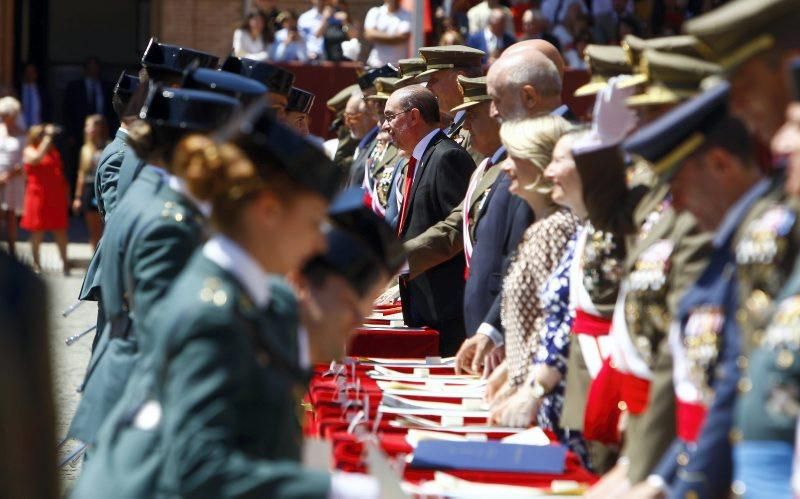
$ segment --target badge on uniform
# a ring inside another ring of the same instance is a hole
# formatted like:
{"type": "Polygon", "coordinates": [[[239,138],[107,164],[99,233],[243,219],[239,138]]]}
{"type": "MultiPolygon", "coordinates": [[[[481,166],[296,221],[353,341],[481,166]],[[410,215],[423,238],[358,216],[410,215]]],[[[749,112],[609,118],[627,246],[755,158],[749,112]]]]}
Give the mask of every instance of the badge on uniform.
{"type": "Polygon", "coordinates": [[[786,248],[785,240],[794,225],[796,218],[795,213],[784,206],[780,205],[771,208],[761,216],[751,222],[746,229],[742,238],[736,248],[736,258],[739,265],[751,265],[756,264],[765,265],[773,263],[786,248]]]}
{"type": "MultiPolygon", "coordinates": [[[[795,295],[784,300],[780,303],[770,325],[767,330],[762,343],[762,347],[774,350],[786,350],[790,353],[796,351],[800,351],[800,295],[795,295]]],[[[778,366],[786,368],[787,366],[778,366]]]]}
{"type": "Polygon", "coordinates": [[[674,247],[674,243],[666,239],[662,239],[653,244],[639,256],[629,277],[630,289],[637,292],[656,292],[664,289],[670,268],[671,257],[674,247]]]}
{"type": "Polygon", "coordinates": [[[693,309],[689,314],[684,330],[683,342],[685,347],[687,360],[689,365],[689,378],[696,388],[702,392],[705,399],[709,400],[712,393],[710,387],[710,381],[711,368],[716,365],[720,349],[721,333],[724,322],[724,311],[720,306],[703,305],[693,309]]]}

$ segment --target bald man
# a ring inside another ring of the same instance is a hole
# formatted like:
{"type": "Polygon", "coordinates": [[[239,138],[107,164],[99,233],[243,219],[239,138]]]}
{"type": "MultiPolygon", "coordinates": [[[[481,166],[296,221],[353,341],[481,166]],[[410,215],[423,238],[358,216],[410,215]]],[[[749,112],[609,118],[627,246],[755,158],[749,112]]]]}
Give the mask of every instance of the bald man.
{"type": "Polygon", "coordinates": [[[488,92],[492,99],[492,116],[499,121],[524,119],[549,114],[562,116],[570,121],[576,121],[575,117],[567,106],[562,103],[561,95],[565,64],[557,48],[545,40],[536,39],[518,42],[507,49],[503,54],[489,69],[487,76],[488,92]]]}
{"type": "MultiPolygon", "coordinates": [[[[568,117],[568,108],[561,103],[561,84],[564,67],[563,60],[555,47],[544,40],[528,40],[511,45],[490,68],[487,77],[487,92],[491,98],[490,115],[499,122],[526,119],[550,113],[568,117]]],[[[510,262],[510,257],[528,226],[533,222],[535,215],[527,204],[508,192],[509,178],[501,172],[488,192],[485,219],[490,222],[483,225],[497,225],[495,240],[479,240],[473,251],[473,258],[480,258],[482,253],[491,252],[497,260],[493,262],[499,271],[498,275],[503,276],[510,262]]],[[[466,332],[470,336],[459,350],[456,361],[457,371],[488,374],[504,356],[504,332],[500,319],[501,294],[498,294],[494,303],[477,330],[466,332]]]]}

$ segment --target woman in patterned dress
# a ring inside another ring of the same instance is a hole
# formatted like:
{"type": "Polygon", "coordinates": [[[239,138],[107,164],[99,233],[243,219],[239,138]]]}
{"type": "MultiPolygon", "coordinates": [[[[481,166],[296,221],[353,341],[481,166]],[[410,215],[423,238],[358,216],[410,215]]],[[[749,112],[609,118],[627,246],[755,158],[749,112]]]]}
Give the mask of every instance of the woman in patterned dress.
{"type": "MultiPolygon", "coordinates": [[[[578,228],[579,220],[570,210],[555,205],[550,196],[552,185],[544,178],[544,169],[551,160],[554,146],[570,129],[570,125],[560,117],[548,116],[531,120],[504,124],[501,130],[501,137],[507,149],[510,160],[504,170],[511,179],[510,191],[526,200],[537,216],[537,221],[526,231],[503,281],[502,320],[506,335],[506,360],[491,376],[486,396],[492,403],[494,422],[498,424],[525,427],[534,423],[537,409],[542,397],[535,398],[529,393],[533,388],[528,381],[533,381],[532,373],[541,368],[531,369],[536,353],[544,339],[541,332],[553,303],[545,304],[541,298],[545,285],[561,261],[568,244],[578,228]]],[[[548,380],[548,387],[557,385],[561,376],[555,362],[542,364],[541,377],[548,380]]]]}
{"type": "Polygon", "coordinates": [[[563,428],[560,421],[564,400],[567,358],[569,353],[570,337],[574,314],[570,306],[570,281],[569,274],[572,267],[576,239],[582,227],[578,220],[586,217],[581,195],[581,185],[570,150],[573,144],[583,133],[579,130],[572,130],[561,137],[553,150],[552,159],[546,169],[546,179],[553,187],[551,197],[563,210],[567,209],[575,221],[570,236],[564,244],[560,260],[541,286],[537,298],[542,312],[525,347],[528,356],[527,374],[515,392],[494,411],[496,422],[517,426],[527,426],[533,424],[550,431],[563,443],[580,456],[584,463],[588,462],[584,441],[580,432],[571,432],[563,428]]]}

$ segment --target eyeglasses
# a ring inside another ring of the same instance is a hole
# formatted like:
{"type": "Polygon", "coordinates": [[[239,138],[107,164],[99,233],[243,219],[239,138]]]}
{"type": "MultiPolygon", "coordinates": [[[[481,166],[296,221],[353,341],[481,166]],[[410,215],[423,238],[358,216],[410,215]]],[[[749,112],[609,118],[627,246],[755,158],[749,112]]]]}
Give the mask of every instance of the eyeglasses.
{"type": "Polygon", "coordinates": [[[384,113],[384,117],[387,122],[391,122],[392,121],[398,116],[408,112],[414,109],[415,108],[410,108],[403,111],[396,113],[384,113]]]}

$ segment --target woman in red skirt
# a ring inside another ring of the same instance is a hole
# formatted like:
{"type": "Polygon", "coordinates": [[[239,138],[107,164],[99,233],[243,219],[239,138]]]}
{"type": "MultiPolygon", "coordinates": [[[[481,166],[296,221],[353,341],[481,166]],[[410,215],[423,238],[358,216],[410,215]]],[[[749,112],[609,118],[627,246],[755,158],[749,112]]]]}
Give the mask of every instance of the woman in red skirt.
{"type": "Polygon", "coordinates": [[[37,125],[30,128],[28,135],[28,144],[23,153],[24,168],[27,175],[27,182],[25,194],[24,213],[20,226],[31,233],[30,240],[32,245],[34,268],[37,272],[41,270],[39,254],[39,249],[45,230],[53,233],[63,263],[64,273],[69,274],[69,268],[66,252],[67,246],[68,208],[68,188],[63,173],[62,161],[59,153],[53,144],[54,125],[37,125]]]}

